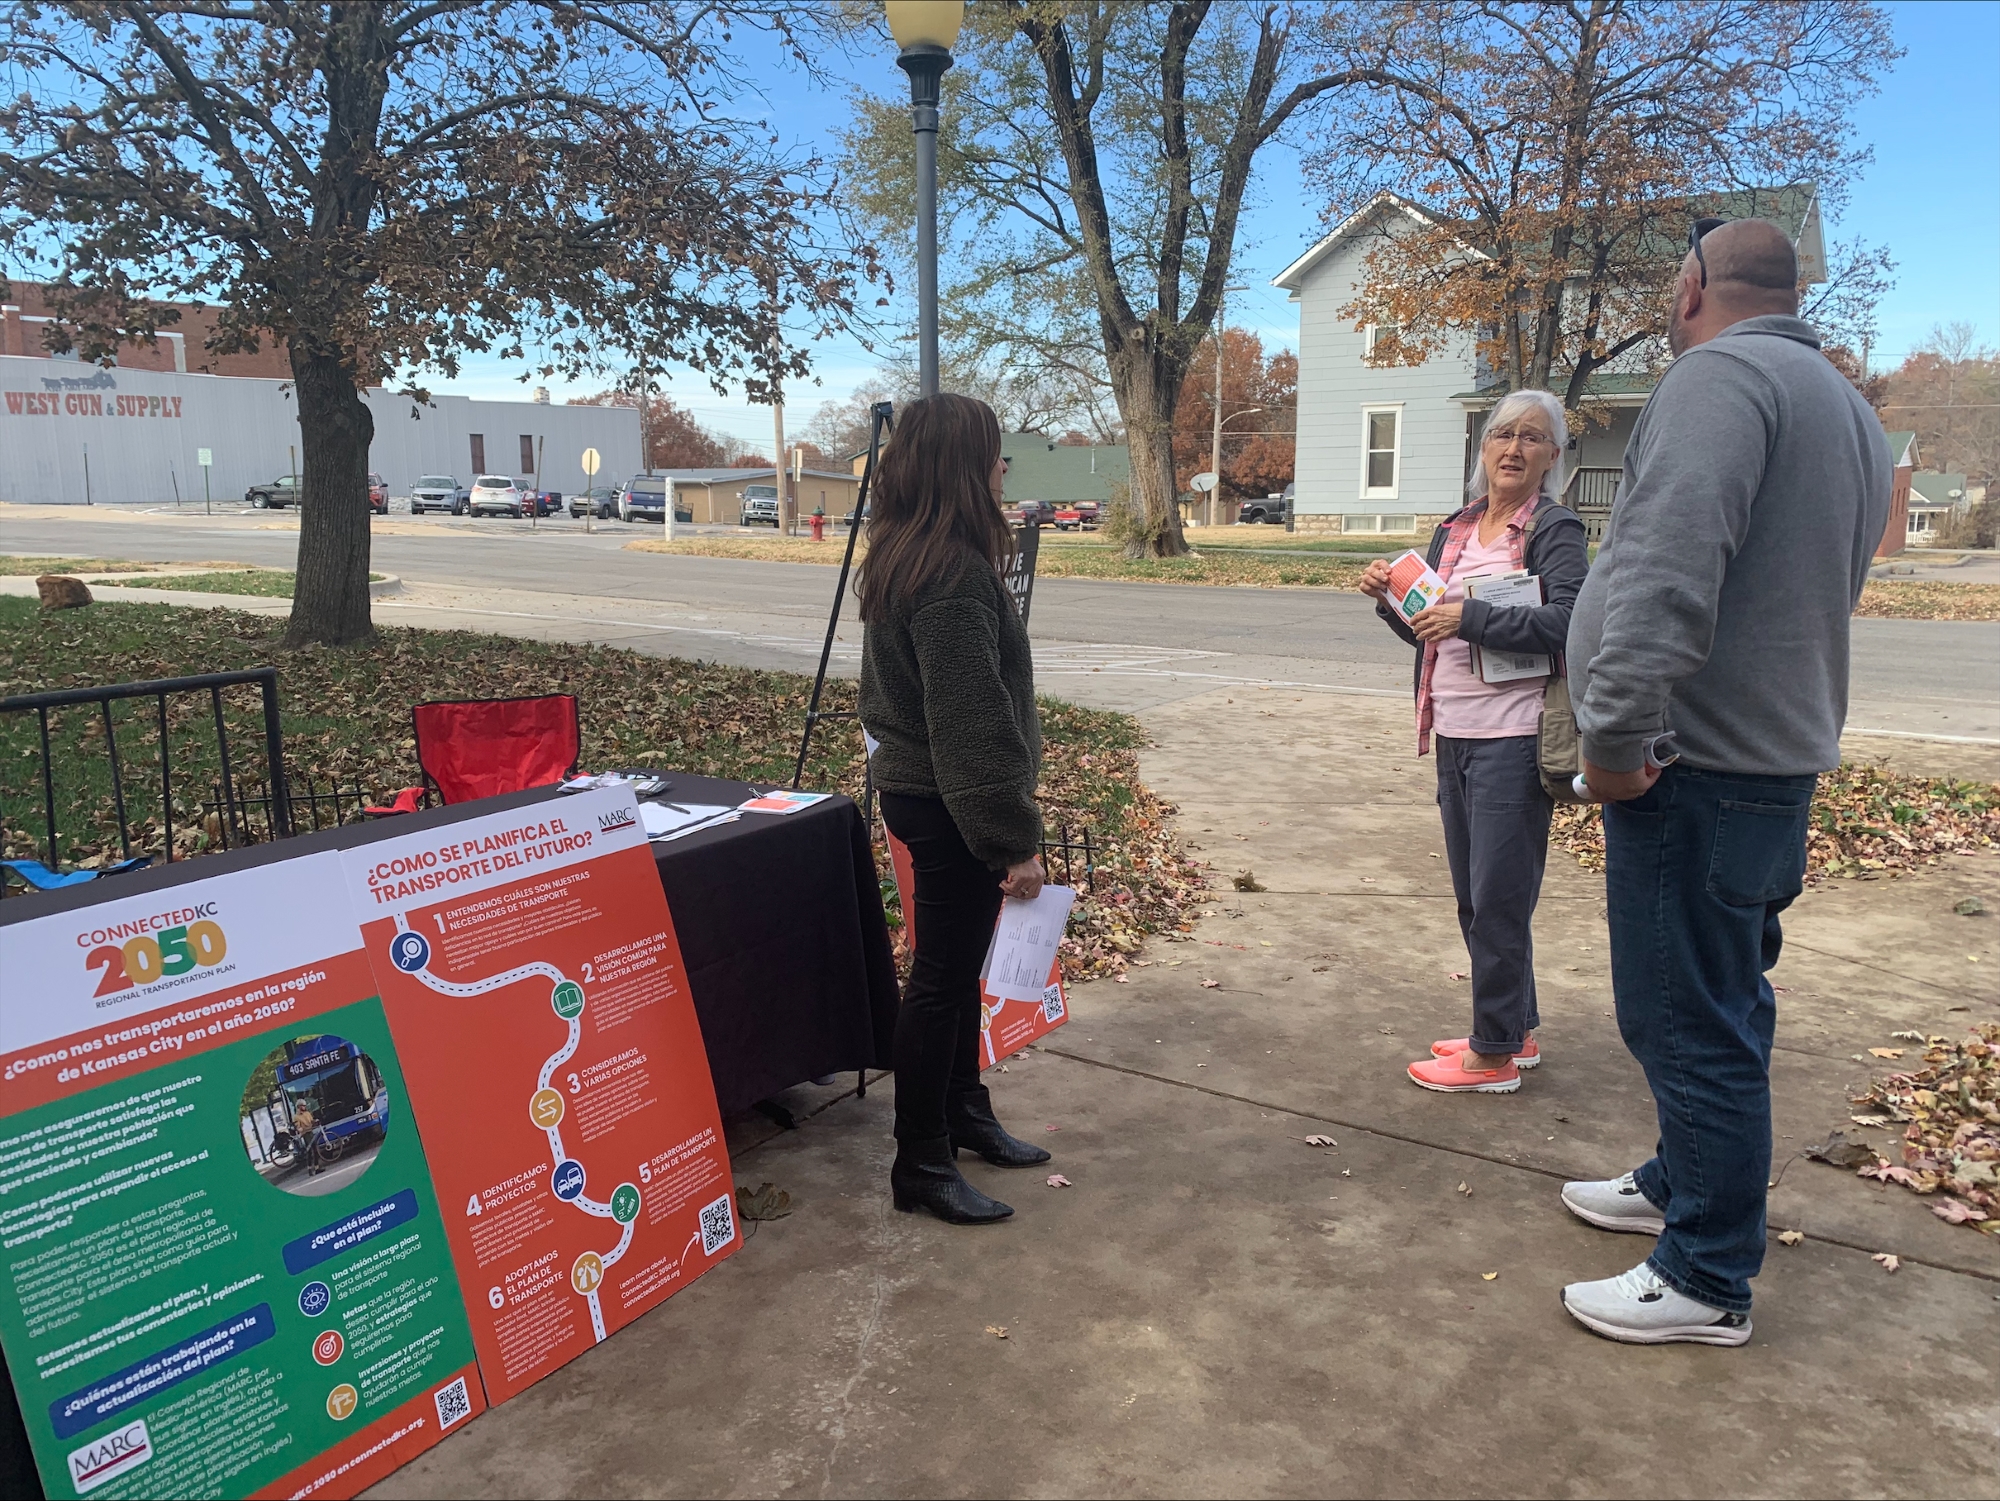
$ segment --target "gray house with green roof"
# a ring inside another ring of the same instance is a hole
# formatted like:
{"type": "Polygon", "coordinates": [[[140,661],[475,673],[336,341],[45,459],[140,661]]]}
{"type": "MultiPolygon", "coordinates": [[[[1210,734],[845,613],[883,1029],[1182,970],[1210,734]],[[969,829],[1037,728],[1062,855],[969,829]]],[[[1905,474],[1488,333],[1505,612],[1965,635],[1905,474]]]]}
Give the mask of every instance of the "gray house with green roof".
{"type": "MultiPolygon", "coordinates": [[[[1505,393],[1481,362],[1470,329],[1422,365],[1375,366],[1369,362],[1379,330],[1343,314],[1363,284],[1366,256],[1379,237],[1437,223],[1434,215],[1392,193],[1382,192],[1328,233],[1273,279],[1300,308],[1295,526],[1301,532],[1407,535],[1423,533],[1462,504],[1483,414],[1505,393]]],[[[1596,532],[1616,495],[1625,451],[1639,412],[1653,392],[1663,351],[1642,351],[1628,372],[1601,371],[1587,381],[1588,404],[1605,420],[1574,432],[1564,463],[1567,497],[1596,532]]],[[[1767,193],[1757,207],[1781,221],[1794,218],[1802,272],[1809,281],[1824,279],[1824,246],[1816,195],[1801,187],[1767,193]]]]}

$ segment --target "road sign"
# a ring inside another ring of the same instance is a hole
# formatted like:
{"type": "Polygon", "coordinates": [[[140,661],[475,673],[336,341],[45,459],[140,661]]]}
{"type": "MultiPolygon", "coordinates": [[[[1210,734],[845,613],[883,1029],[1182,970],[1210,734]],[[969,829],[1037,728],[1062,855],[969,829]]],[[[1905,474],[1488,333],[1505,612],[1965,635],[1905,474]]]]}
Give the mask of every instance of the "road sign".
{"type": "Polygon", "coordinates": [[[212,464],[212,451],[206,447],[197,449],[197,457],[198,467],[209,468],[212,464]]]}
{"type": "Polygon", "coordinates": [[[593,476],[599,471],[601,460],[599,453],[595,448],[586,448],[581,457],[581,467],[586,476],[593,476]]]}
{"type": "Polygon", "coordinates": [[[1193,475],[1189,482],[1190,488],[1196,492],[1205,494],[1215,489],[1219,478],[1215,473],[1205,471],[1193,475]]]}

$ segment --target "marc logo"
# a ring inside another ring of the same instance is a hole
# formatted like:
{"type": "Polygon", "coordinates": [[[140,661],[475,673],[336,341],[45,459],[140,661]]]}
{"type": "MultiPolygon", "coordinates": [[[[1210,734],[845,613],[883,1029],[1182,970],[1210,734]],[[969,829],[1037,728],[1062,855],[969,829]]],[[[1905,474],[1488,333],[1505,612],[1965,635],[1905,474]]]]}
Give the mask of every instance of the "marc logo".
{"type": "Polygon", "coordinates": [[[600,831],[607,832],[636,825],[639,821],[635,810],[627,808],[621,808],[599,816],[598,820],[600,831]]]}
{"type": "Polygon", "coordinates": [[[68,1461],[74,1487],[79,1494],[85,1493],[147,1462],[153,1455],[147,1428],[142,1419],[98,1438],[69,1454],[68,1461]]]}

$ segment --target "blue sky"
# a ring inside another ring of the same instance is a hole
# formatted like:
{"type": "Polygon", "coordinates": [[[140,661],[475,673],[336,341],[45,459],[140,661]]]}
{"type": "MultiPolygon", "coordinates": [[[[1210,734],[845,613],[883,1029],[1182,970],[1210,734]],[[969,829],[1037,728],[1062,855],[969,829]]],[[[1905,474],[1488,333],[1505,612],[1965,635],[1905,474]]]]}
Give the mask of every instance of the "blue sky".
{"type": "MultiPolygon", "coordinates": [[[[2000,54],[2000,0],[1917,0],[1889,5],[1898,42],[1907,52],[1857,115],[1857,137],[1874,149],[1875,160],[1858,181],[1841,218],[1827,225],[1833,236],[1886,244],[1897,262],[1896,285],[1880,309],[1881,335],[1871,354],[1876,368],[1892,367],[1940,321],[1966,320],[1987,344],[2000,343],[2000,94],[1989,81],[2000,54]]],[[[1229,322],[1257,328],[1268,347],[1297,345],[1297,309],[1268,281],[1321,232],[1316,205],[1302,187],[1295,156],[1276,146],[1262,156],[1238,250],[1236,281],[1250,289],[1231,300],[1229,322]]],[[[907,87],[886,44],[879,58],[861,56],[836,64],[837,85],[816,88],[773,58],[756,59],[756,76],[784,78],[766,106],[772,124],[803,151],[834,155],[836,133],[847,121],[850,88],[901,92],[907,87]]],[[[827,398],[843,398],[875,369],[876,361],[857,341],[843,337],[814,346],[815,374],[821,384],[788,392],[787,430],[798,428],[827,398]]],[[[771,410],[718,394],[689,372],[679,372],[670,393],[711,427],[769,449],[771,410]]],[[[459,379],[433,388],[469,395],[520,399],[525,393],[518,365],[475,356],[459,379]]],[[[575,387],[550,384],[555,401],[599,387],[587,382],[575,387]]]]}

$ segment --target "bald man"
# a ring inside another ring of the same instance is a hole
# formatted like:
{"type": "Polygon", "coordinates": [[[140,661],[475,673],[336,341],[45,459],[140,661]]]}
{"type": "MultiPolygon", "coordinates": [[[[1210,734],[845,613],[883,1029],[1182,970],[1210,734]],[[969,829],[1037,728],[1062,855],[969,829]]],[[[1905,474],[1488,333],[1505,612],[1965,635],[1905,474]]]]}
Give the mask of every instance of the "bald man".
{"type": "Polygon", "coordinates": [[[1655,1157],[1614,1181],[1567,1183],[1563,1203],[1594,1227],[1658,1236],[1652,1256],[1622,1276],[1565,1287],[1565,1308],[1592,1331],[1624,1342],[1743,1344],[1751,1333],[1751,1279],[1762,1267],[1771,1147],[1769,1068],[1776,1004],[1766,976],[1782,945],[1779,915],[1802,890],[1809,805],[1819,772],[1836,767],[1848,688],[1849,620],[1889,513],[1892,475],[1880,421],[1797,316],[1797,265],[1792,243],[1775,224],[1748,220],[1700,225],[1677,282],[1668,338],[1675,357],[1635,427],[1602,551],[1574,607],[1567,654],[1587,782],[1605,806],[1608,911],[1617,1020],[1654,1094],[1659,1134],[1655,1157]]]}

